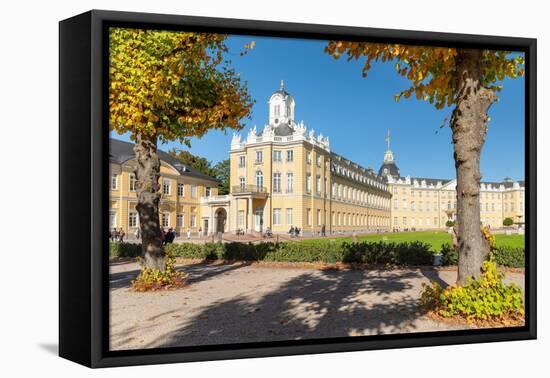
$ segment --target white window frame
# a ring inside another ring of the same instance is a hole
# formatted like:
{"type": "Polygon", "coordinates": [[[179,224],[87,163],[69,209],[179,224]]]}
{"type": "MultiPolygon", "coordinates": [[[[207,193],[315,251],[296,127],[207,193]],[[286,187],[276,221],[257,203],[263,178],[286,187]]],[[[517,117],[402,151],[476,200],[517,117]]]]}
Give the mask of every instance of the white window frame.
{"type": "Polygon", "coordinates": [[[185,195],[185,184],[183,183],[178,183],[177,186],[177,191],[178,197],[184,197],[185,195]]]}
{"type": "Polygon", "coordinates": [[[114,173],[112,173],[111,176],[111,190],[118,190],[118,174],[114,173]],[[114,181],[114,188],[113,185],[113,179],[114,181]]]}
{"type": "Polygon", "coordinates": [[[293,208],[287,208],[286,211],[286,223],[290,225],[294,224],[293,223],[293,208]]]}
{"type": "Polygon", "coordinates": [[[294,161],[293,156],[294,158],[293,151],[294,150],[287,150],[287,156],[286,158],[287,162],[291,162],[294,161]]]}
{"type": "Polygon", "coordinates": [[[166,178],[163,178],[162,189],[162,193],[165,195],[171,195],[171,180],[166,178]],[[168,190],[166,193],[166,188],[168,188],[168,190]]]}
{"type": "Polygon", "coordinates": [[[293,172],[287,172],[286,193],[292,193],[293,191],[293,179],[294,177],[293,172]]]}
{"type": "Polygon", "coordinates": [[[134,173],[130,173],[129,176],[129,191],[131,192],[135,192],[136,190],[136,184],[137,182],[136,177],[134,173]]]}
{"type": "Polygon", "coordinates": [[[273,211],[273,225],[280,225],[281,223],[281,208],[274,208],[273,211]]]}
{"type": "Polygon", "coordinates": [[[167,211],[163,212],[162,211],[161,220],[161,227],[166,228],[167,228],[171,227],[170,223],[170,212],[165,212],[167,211]],[[166,225],[165,223],[165,219],[167,220],[166,225]]]}
{"type": "Polygon", "coordinates": [[[138,215],[137,211],[130,210],[128,214],[128,228],[134,228],[138,227],[138,215]],[[134,218],[134,223],[133,221],[132,223],[132,218],[134,218]],[[131,224],[133,223],[133,225],[131,224]]]}

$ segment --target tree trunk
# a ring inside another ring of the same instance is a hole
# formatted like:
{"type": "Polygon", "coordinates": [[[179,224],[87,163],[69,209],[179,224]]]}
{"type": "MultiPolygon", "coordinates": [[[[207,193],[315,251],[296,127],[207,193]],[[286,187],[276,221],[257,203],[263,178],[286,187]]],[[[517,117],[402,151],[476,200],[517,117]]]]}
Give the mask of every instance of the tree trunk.
{"type": "Polygon", "coordinates": [[[478,49],[458,49],[456,64],[457,103],[452,117],[451,124],[457,182],[457,213],[456,232],[459,254],[457,284],[462,285],[467,283],[469,277],[479,278],[481,265],[489,252],[489,246],[482,234],[480,228],[480,156],[487,130],[488,110],[497,99],[496,94],[482,85],[482,68],[481,64],[483,51],[478,49]]]}
{"type": "Polygon", "coordinates": [[[137,203],[136,208],[139,214],[142,243],[142,256],[144,260],[145,267],[156,269],[164,271],[165,267],[166,259],[162,244],[159,217],[160,187],[159,183],[160,171],[160,160],[157,153],[157,142],[156,137],[146,137],[137,133],[134,149],[137,164],[135,172],[136,177],[137,203]]]}

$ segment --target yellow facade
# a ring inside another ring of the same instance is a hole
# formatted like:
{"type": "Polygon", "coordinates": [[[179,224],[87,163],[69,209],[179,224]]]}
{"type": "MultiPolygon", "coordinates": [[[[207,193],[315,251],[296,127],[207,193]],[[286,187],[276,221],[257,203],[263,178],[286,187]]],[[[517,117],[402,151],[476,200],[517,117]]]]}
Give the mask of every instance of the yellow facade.
{"type": "MultiPolygon", "coordinates": [[[[162,227],[166,230],[171,228],[181,235],[185,234],[189,231],[194,235],[203,230],[201,198],[216,196],[218,192],[218,183],[214,178],[202,177],[196,177],[181,171],[165,160],[161,160],[160,177],[159,181],[161,193],[161,199],[159,209],[159,219],[162,227]]],[[[123,229],[128,238],[134,238],[139,225],[139,217],[136,210],[137,199],[135,187],[135,161],[131,159],[119,162],[111,160],[110,165],[110,229],[123,229]]],[[[125,142],[113,141],[119,146],[125,142]]]]}
{"type": "MultiPolygon", "coordinates": [[[[295,122],[295,101],[281,83],[281,89],[273,94],[269,101],[269,122],[260,132],[253,127],[244,138],[235,134],[230,143],[230,195],[218,195],[217,183],[215,179],[184,167],[172,157],[161,151],[161,191],[160,218],[162,228],[174,228],[178,234],[207,234],[229,232],[264,232],[269,228],[275,233],[287,233],[291,227],[298,227],[303,235],[332,234],[362,232],[445,229],[447,221],[456,219],[456,180],[402,177],[396,164],[390,147],[389,131],[386,140],[388,144],[383,163],[378,173],[369,168],[365,168],[331,151],[328,137],[317,135],[302,122],[295,122]]],[[[115,157],[111,162],[111,227],[121,228],[131,237],[137,229],[136,194],[132,187],[132,177],[134,169],[133,153],[130,144],[113,140],[111,146],[115,157]]],[[[524,221],[525,188],[523,183],[507,179],[499,183],[481,183],[481,223],[492,228],[501,228],[505,218],[511,218],[515,224],[521,227],[524,221]]]]}

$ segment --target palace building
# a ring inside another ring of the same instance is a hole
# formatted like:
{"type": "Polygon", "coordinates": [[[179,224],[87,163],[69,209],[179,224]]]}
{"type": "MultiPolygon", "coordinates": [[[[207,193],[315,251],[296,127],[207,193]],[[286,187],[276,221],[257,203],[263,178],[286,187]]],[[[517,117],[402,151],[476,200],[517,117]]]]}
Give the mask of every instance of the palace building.
{"type": "MultiPolygon", "coordinates": [[[[183,235],[188,229],[195,233],[201,226],[202,218],[201,199],[217,195],[219,181],[191,167],[186,166],[169,154],[159,150],[158,154],[161,161],[160,173],[161,177],[160,223],[163,228],[172,228],[183,235]]],[[[137,198],[136,194],[135,161],[132,143],[110,139],[110,228],[122,228],[129,237],[133,236],[139,224],[139,218],[136,210],[137,198]]]]}
{"type": "MultiPolygon", "coordinates": [[[[285,89],[282,80],[280,88],[269,99],[268,121],[261,131],[254,126],[245,137],[234,133],[230,146],[230,194],[218,195],[217,180],[183,164],[170,155],[159,150],[161,162],[161,191],[160,218],[162,227],[175,229],[179,235],[189,231],[195,235],[200,231],[205,235],[222,232],[264,232],[268,227],[275,233],[287,233],[291,226],[298,227],[304,235],[320,234],[324,228],[327,234],[340,233],[420,229],[444,229],[447,221],[456,219],[456,180],[402,176],[390,148],[389,131],[386,138],[387,146],[382,165],[378,172],[360,165],[331,150],[329,138],[307,128],[303,121],[295,122],[295,100],[285,89]]],[[[111,176],[110,227],[123,228],[127,235],[132,235],[140,223],[135,208],[136,203],[133,144],[111,139],[110,161],[111,176]]],[[[495,228],[502,227],[503,220],[508,217],[521,226],[524,220],[524,183],[506,179],[502,182],[482,182],[481,187],[481,222],[495,228]]]]}
{"type": "MultiPolygon", "coordinates": [[[[392,195],[391,204],[391,222],[392,230],[425,229],[440,229],[445,228],[447,222],[456,220],[457,197],[456,192],[456,179],[449,179],[402,176],[397,165],[390,147],[390,138],[389,130],[386,139],[388,146],[384,156],[384,161],[378,173],[388,184],[392,195]]],[[[509,218],[522,229],[525,219],[525,188],[524,181],[514,182],[511,178],[506,178],[501,182],[481,182],[480,193],[481,212],[480,216],[482,224],[494,228],[501,228],[505,218],[509,218]]]]}

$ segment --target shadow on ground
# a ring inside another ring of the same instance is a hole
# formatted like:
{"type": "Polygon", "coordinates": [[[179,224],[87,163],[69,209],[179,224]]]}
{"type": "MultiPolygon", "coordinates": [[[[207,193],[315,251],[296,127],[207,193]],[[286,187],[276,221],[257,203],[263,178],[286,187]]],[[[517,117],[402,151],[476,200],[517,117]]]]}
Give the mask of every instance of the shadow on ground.
{"type": "Polygon", "coordinates": [[[323,271],[307,272],[289,280],[277,289],[255,300],[251,300],[243,295],[221,302],[214,303],[206,307],[197,315],[180,323],[167,334],[160,334],[143,347],[202,345],[298,339],[306,339],[392,333],[413,332],[417,328],[413,321],[421,315],[418,306],[418,292],[410,282],[423,277],[421,271],[396,271],[392,272],[364,271],[353,271],[343,272],[327,270],[323,271]]]}

